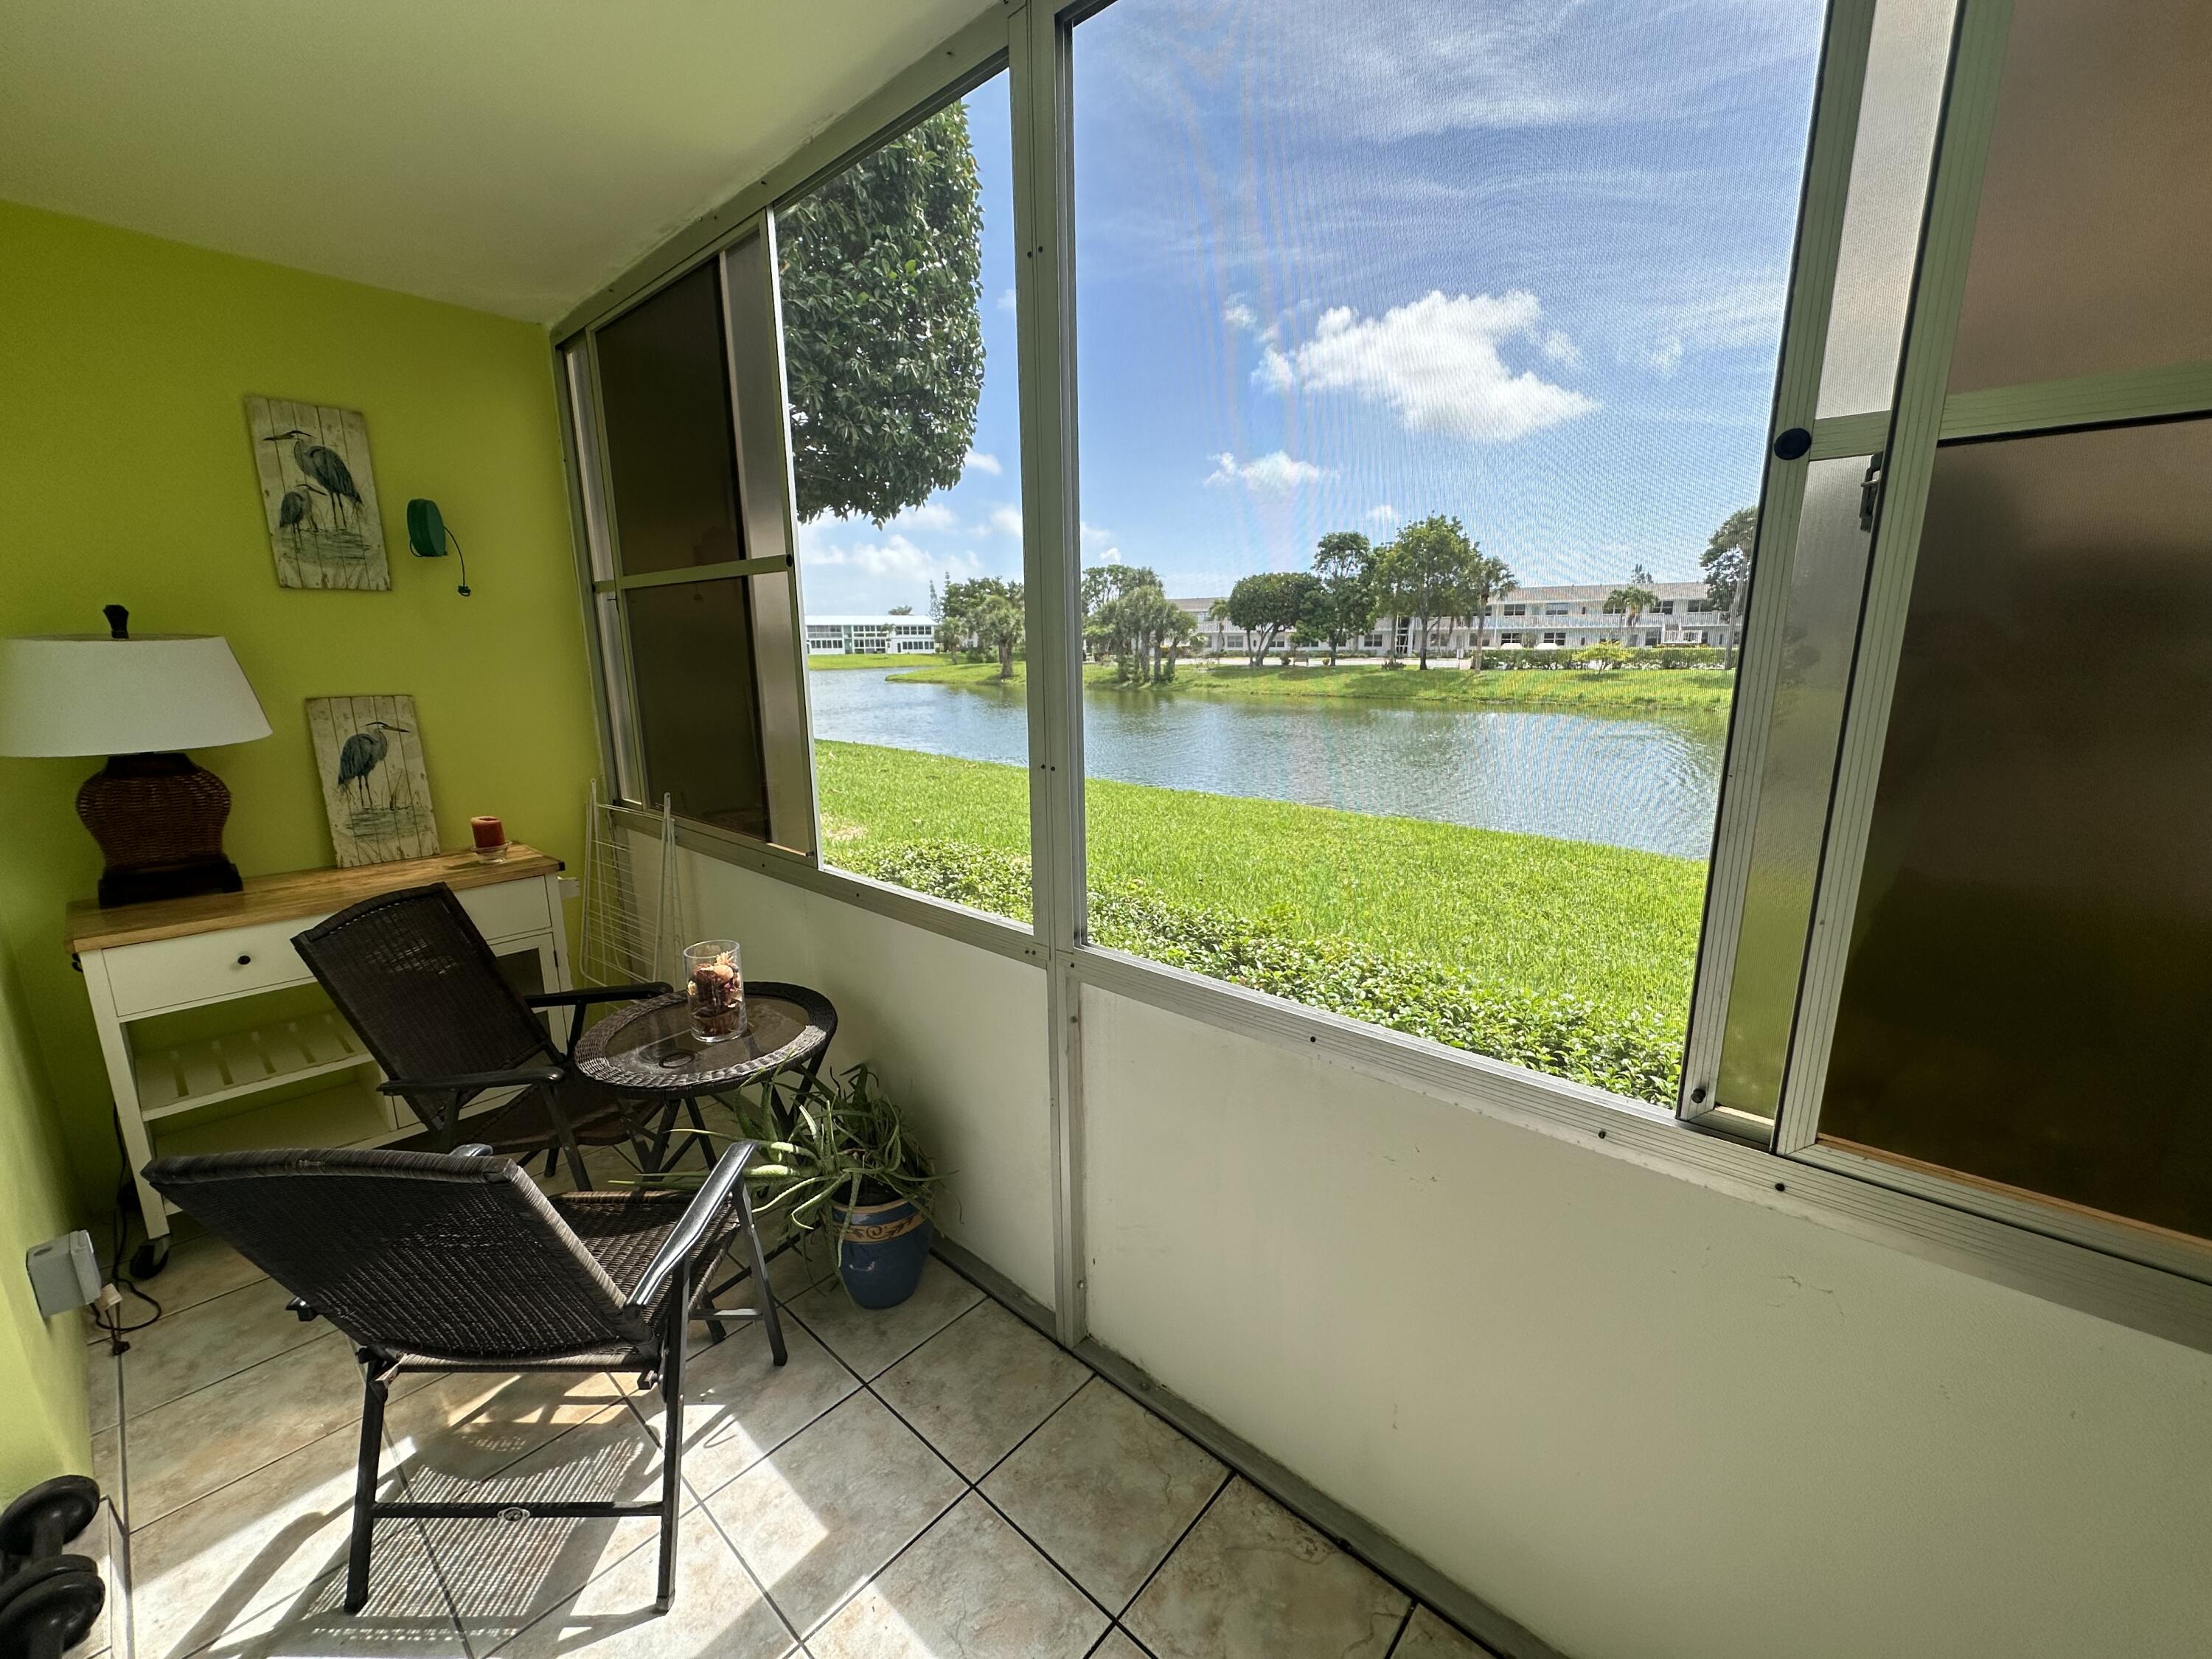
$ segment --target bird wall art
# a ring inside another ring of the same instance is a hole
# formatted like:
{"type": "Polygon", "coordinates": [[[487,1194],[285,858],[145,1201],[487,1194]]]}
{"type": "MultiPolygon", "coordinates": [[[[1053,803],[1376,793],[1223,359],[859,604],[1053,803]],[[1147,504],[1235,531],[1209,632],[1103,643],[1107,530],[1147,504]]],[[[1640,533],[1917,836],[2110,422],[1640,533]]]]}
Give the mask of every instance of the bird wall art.
{"type": "Polygon", "coordinates": [[[390,590],[391,580],[363,416],[355,410],[249,396],[246,404],[278,581],[285,587],[390,590]]]}
{"type": "Polygon", "coordinates": [[[331,830],[337,864],[342,867],[428,856],[440,850],[414,701],[403,694],[311,698],[306,706],[319,778],[331,830]]]}

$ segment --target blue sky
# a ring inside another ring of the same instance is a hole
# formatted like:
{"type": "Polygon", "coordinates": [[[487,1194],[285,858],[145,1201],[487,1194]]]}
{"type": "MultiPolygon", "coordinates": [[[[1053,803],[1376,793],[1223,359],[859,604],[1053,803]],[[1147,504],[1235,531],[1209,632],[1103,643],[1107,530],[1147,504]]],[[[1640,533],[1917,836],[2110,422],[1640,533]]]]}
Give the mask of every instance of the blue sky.
{"type": "MultiPolygon", "coordinates": [[[[1662,579],[1690,578],[1711,528],[1756,496],[1818,43],[1817,0],[1370,0],[1356,9],[1301,0],[1122,0],[1077,29],[1075,88],[1079,384],[1085,563],[1115,557],[1158,568],[1172,594],[1222,592],[1239,574],[1305,566],[1319,534],[1348,527],[1384,540],[1397,522],[1453,512],[1527,584],[1620,581],[1639,560],[1662,579]]],[[[802,528],[807,610],[816,614],[925,604],[931,576],[1020,574],[1009,120],[1003,76],[969,100],[984,197],[987,377],[972,463],[958,485],[884,526],[822,521],[802,528]]]]}

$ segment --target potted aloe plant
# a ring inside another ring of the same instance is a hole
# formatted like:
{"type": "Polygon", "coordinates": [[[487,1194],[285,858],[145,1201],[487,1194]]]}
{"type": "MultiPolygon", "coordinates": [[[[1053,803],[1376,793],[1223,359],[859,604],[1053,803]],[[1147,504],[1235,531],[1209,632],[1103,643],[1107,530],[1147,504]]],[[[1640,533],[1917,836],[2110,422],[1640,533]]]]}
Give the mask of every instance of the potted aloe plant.
{"type": "Polygon", "coordinates": [[[901,1113],[871,1069],[863,1063],[822,1085],[797,1103],[788,1139],[760,1139],[763,1155],[777,1161],[754,1165],[748,1176],[768,1189],[755,1206],[758,1214],[782,1206],[793,1225],[805,1231],[826,1224],[838,1244],[839,1276],[856,1304],[876,1310],[897,1305],[913,1294],[934,1236],[929,1202],[941,1177],[907,1132],[901,1113]]]}

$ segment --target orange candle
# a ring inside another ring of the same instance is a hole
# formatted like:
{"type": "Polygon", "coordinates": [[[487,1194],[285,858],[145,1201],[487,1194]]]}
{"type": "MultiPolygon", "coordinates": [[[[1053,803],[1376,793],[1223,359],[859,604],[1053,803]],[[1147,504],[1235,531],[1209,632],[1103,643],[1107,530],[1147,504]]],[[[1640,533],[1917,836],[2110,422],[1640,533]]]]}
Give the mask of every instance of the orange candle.
{"type": "Polygon", "coordinates": [[[474,845],[478,850],[500,848],[507,843],[501,819],[495,816],[478,816],[471,818],[471,823],[474,845]]]}

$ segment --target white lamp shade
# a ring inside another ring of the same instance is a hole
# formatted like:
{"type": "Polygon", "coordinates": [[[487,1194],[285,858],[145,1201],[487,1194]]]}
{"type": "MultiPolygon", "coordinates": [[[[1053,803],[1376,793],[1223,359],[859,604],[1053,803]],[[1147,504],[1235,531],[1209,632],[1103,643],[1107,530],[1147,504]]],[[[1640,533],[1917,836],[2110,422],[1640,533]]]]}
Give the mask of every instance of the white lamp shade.
{"type": "Polygon", "coordinates": [[[219,636],[145,635],[118,640],[100,635],[0,638],[0,755],[20,757],[80,757],[183,750],[245,742],[270,735],[271,727],[225,639],[219,636]]]}

